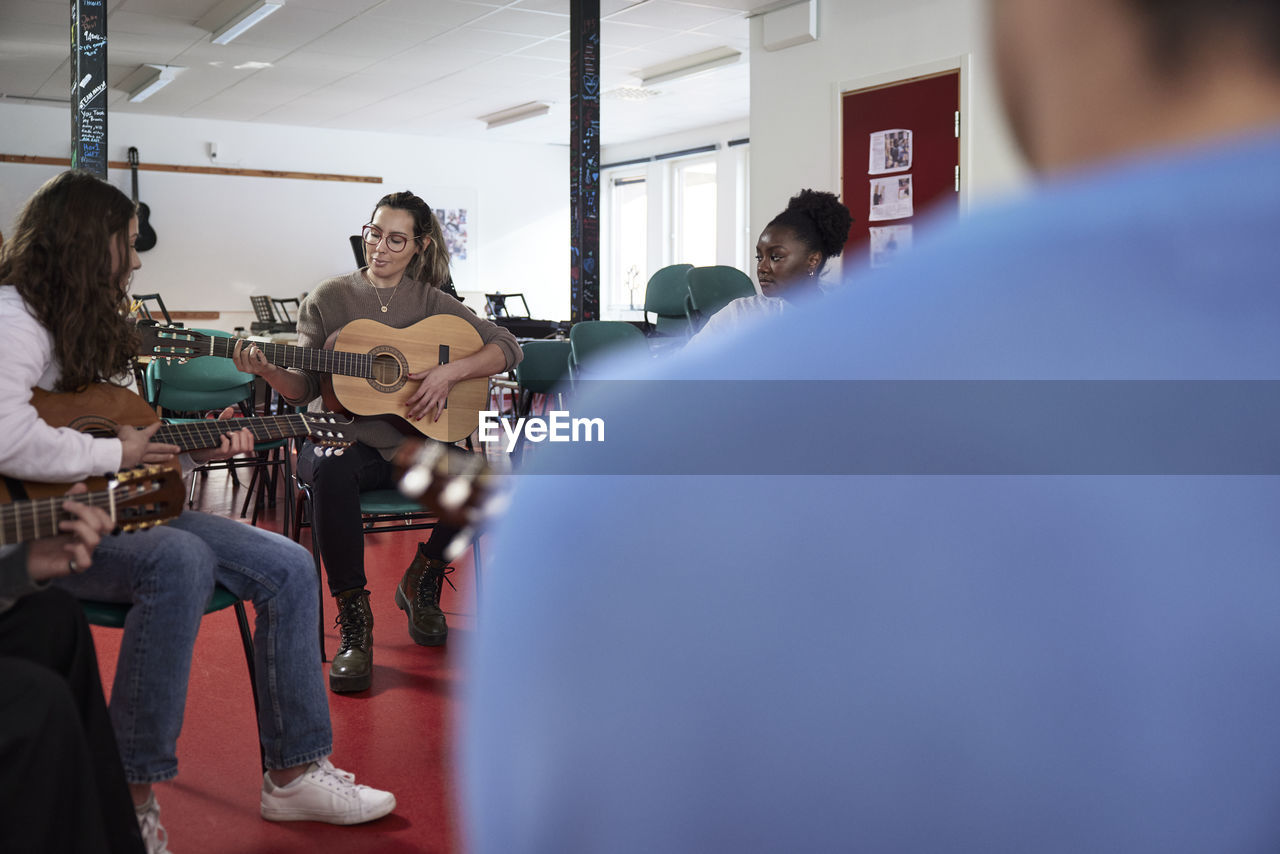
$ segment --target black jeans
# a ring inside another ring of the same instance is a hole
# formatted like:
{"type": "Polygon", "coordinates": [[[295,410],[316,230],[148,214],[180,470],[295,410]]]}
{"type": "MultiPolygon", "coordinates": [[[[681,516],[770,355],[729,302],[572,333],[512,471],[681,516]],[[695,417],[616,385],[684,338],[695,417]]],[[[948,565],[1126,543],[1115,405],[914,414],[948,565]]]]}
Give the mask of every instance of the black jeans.
{"type": "Polygon", "coordinates": [[[25,596],[0,616],[0,789],[0,851],[140,852],[144,849],[102,689],[92,636],[78,600],[60,589],[52,588],[25,596]]]}
{"type": "MultiPolygon", "coordinates": [[[[333,595],[349,590],[365,588],[367,581],[364,565],[364,553],[359,494],[373,490],[394,488],[396,484],[396,469],[377,451],[359,442],[347,448],[341,455],[317,456],[311,443],[307,441],[299,453],[298,472],[300,479],[312,487],[312,532],[326,571],[328,587],[333,595]]],[[[444,551],[460,529],[438,523],[423,548],[427,557],[442,560],[444,551]]]]}

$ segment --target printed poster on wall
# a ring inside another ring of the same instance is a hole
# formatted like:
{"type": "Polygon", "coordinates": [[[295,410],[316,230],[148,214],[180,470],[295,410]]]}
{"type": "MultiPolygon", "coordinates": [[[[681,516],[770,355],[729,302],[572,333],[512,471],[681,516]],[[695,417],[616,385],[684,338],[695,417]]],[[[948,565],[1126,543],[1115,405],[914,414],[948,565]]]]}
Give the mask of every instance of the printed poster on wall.
{"type": "Polygon", "coordinates": [[[870,183],[870,206],[869,221],[881,221],[913,217],[912,175],[897,175],[872,179],[870,183]]]}
{"type": "Polygon", "coordinates": [[[441,226],[445,245],[449,253],[451,274],[457,291],[480,291],[477,258],[477,191],[472,188],[450,187],[429,187],[422,196],[431,206],[441,226]]]}
{"type": "Polygon", "coordinates": [[[870,259],[872,268],[886,267],[892,264],[901,253],[911,248],[913,236],[913,226],[908,224],[884,227],[873,227],[869,229],[870,239],[870,259]]]}
{"type": "Polygon", "coordinates": [[[870,133],[870,158],[868,174],[877,175],[906,170],[912,167],[912,130],[894,129],[870,133]]]}
{"type": "Polygon", "coordinates": [[[452,262],[461,262],[468,260],[468,208],[459,208],[447,209],[439,208],[434,211],[442,229],[446,246],[452,262]]]}

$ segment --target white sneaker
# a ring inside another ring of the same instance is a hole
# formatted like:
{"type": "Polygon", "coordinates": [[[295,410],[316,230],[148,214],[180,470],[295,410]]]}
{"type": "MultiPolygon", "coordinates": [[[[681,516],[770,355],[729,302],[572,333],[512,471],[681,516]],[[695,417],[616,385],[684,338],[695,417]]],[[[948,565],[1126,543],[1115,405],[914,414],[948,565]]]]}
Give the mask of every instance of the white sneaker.
{"type": "Polygon", "coordinates": [[[147,802],[141,806],[135,807],[135,812],[147,854],[173,854],[167,846],[167,833],[159,821],[160,809],[152,791],[147,802]]]}
{"type": "Polygon", "coordinates": [[[380,818],[392,812],[396,805],[394,794],[355,783],[353,774],[338,769],[326,758],[311,765],[303,775],[285,786],[273,784],[269,774],[265,774],[261,798],[261,816],[271,821],[311,820],[343,825],[357,824],[380,818]]]}

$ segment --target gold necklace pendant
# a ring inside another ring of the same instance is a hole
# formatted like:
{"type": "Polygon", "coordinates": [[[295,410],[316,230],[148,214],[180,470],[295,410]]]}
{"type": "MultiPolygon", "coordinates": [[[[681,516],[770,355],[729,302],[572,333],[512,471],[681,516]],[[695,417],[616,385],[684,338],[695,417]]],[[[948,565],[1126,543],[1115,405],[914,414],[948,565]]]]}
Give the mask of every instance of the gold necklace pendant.
{"type": "Polygon", "coordinates": [[[380,311],[383,313],[387,313],[390,305],[398,291],[399,284],[396,285],[391,296],[386,303],[381,302],[380,289],[370,282],[371,287],[375,293],[375,297],[378,301],[380,305],[380,311]]]}

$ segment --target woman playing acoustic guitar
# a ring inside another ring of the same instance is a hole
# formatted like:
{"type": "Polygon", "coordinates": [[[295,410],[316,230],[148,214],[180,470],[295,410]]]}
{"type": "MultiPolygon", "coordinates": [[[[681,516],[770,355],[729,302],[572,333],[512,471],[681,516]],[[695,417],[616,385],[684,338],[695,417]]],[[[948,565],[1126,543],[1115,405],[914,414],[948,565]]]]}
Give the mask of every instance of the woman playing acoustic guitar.
{"type": "MultiPolygon", "coordinates": [[[[330,688],[336,692],[362,691],[370,687],[372,671],[372,620],[364,561],[359,492],[394,487],[396,474],[390,461],[405,438],[421,435],[404,420],[433,419],[443,412],[451,389],[462,380],[486,377],[514,368],[523,354],[512,333],[482,318],[439,289],[449,279],[449,260],[440,225],[428,203],[409,191],[383,196],[362,232],[367,267],[320,283],[301,305],[298,322],[299,346],[319,349],[351,321],[365,317],[399,330],[439,314],[462,318],[478,332],[483,345],[473,354],[408,375],[407,380],[422,382],[400,411],[383,415],[356,415],[354,424],[343,431],[359,441],[341,455],[318,456],[305,447],[299,458],[299,475],[313,486],[314,531],[327,573],[329,588],[337,600],[341,642],[330,668],[330,688]]],[[[438,603],[447,567],[445,551],[458,531],[440,523],[400,580],[395,594],[397,605],[407,612],[410,637],[421,646],[444,644],[448,628],[438,603]]],[[[240,370],[260,375],[292,405],[318,402],[327,374],[272,365],[257,347],[239,342],[234,359],[240,370]]]]}
{"type": "MultiPolygon", "coordinates": [[[[55,581],[78,598],[130,603],[109,708],[140,823],[150,853],[167,850],[151,785],[177,775],[176,742],[182,723],[193,643],[216,582],[254,604],[257,617],[254,638],[260,711],[259,726],[267,772],[263,777],[259,811],[266,820],[316,820],[347,825],[384,816],[396,806],[392,794],[356,784],[328,761],[333,742],[322,674],[316,669],[317,589],[308,551],[281,536],[214,514],[187,511],[165,525],[147,531],[104,538],[93,554],[94,570],[55,581]]],[[[32,404],[32,387],[63,392],[129,375],[138,338],[125,316],[131,274],[141,266],[133,244],[139,229],[132,201],[112,185],[84,172],[66,172],[46,182],[25,205],[12,238],[0,253],[0,354],[6,366],[0,374],[0,472],[29,480],[74,481],[143,462],[170,461],[178,448],[150,441],[158,426],[120,429],[119,438],[100,438],[46,423],[32,404]]],[[[212,459],[252,450],[252,434],[241,430],[226,435],[212,459]]]]}

